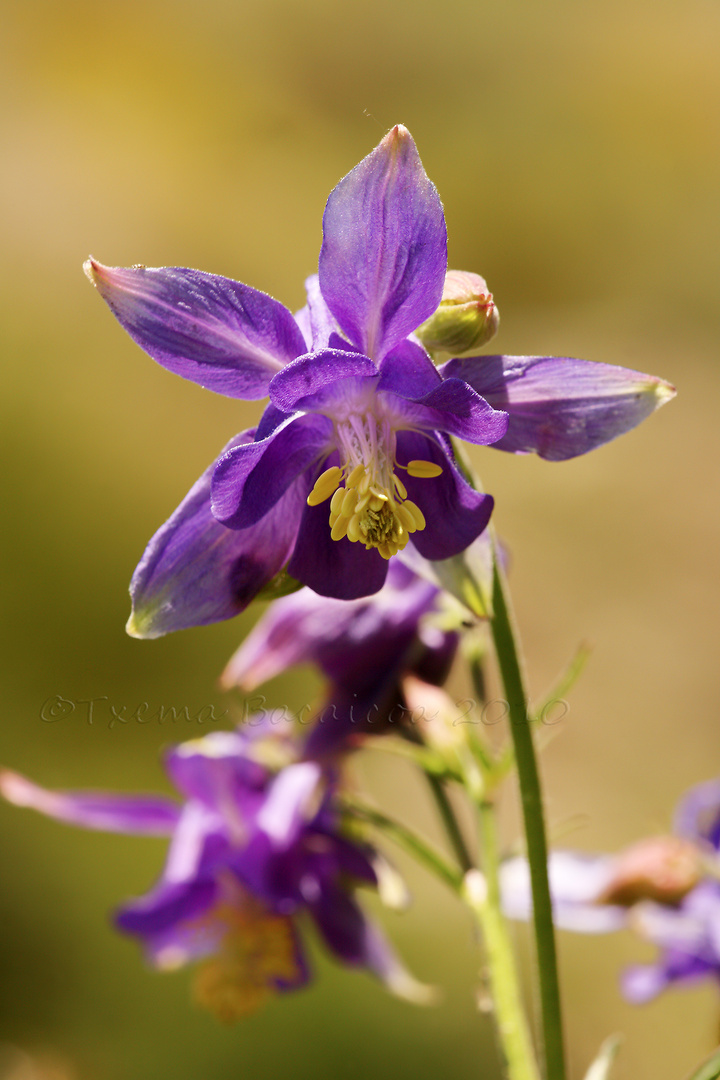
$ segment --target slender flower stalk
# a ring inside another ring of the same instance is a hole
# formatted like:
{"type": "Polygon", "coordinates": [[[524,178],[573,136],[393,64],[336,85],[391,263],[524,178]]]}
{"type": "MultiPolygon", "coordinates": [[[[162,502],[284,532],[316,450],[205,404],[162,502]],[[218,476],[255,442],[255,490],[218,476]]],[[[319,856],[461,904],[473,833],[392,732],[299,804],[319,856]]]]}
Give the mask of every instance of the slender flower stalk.
{"type": "Polygon", "coordinates": [[[464,895],[481,928],[485,944],[493,1003],[498,1033],[510,1080],[541,1080],[522,1000],[516,965],[507,925],[502,910],[499,877],[499,857],[494,804],[483,799],[478,806],[478,819],[482,850],[483,877],[473,870],[466,876],[464,895]]]}
{"type": "Polygon", "coordinates": [[[508,705],[522,805],[533,900],[533,917],[542,1018],[543,1048],[546,1080],[564,1080],[565,1072],[561,1007],[554,931],[548,874],[548,857],[541,789],[518,645],[511,614],[503,572],[496,558],[494,569],[494,616],[491,622],[493,638],[508,705]]]}

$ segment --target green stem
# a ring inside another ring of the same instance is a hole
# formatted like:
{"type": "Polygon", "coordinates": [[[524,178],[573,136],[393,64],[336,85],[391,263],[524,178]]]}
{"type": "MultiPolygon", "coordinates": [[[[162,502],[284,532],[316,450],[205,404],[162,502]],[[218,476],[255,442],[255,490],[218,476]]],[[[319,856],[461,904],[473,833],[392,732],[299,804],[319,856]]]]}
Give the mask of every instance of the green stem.
{"type": "Polygon", "coordinates": [[[541,1080],[526,1018],[507,924],[502,913],[499,877],[499,857],[494,806],[487,799],[479,802],[479,828],[482,847],[484,879],[470,873],[466,879],[465,896],[482,930],[487,956],[493,1003],[499,1038],[506,1062],[510,1080],[541,1080]]]}
{"type": "Polygon", "coordinates": [[[401,823],[355,798],[346,797],[344,801],[347,809],[353,814],[378,828],[416,858],[457,893],[462,889],[463,874],[447,861],[444,856],[429,843],[401,823]]]}
{"type": "Polygon", "coordinates": [[[496,653],[507,700],[521,795],[533,901],[533,914],[542,1017],[543,1048],[546,1080],[565,1080],[562,1024],[554,930],[548,876],[548,857],[540,782],[524,684],[503,573],[495,560],[493,586],[494,617],[491,624],[496,653]]]}
{"type": "Polygon", "coordinates": [[[475,864],[469,853],[467,846],[443,782],[436,776],[426,774],[432,794],[441,817],[445,830],[458,862],[464,873],[471,869],[475,864]]]}

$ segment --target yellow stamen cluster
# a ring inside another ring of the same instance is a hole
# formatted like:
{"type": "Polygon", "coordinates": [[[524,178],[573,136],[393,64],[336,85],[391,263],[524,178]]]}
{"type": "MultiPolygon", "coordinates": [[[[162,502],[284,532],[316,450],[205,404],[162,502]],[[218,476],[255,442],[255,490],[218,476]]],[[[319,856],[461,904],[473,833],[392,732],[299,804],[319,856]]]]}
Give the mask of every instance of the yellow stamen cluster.
{"type": "Polygon", "coordinates": [[[350,541],[363,543],[367,550],[375,548],[386,561],[406,546],[411,533],[425,529],[426,521],[420,508],[408,498],[405,486],[394,470],[404,468],[411,477],[430,478],[440,476],[442,469],[430,461],[414,460],[401,467],[394,459],[394,440],[381,423],[369,417],[351,417],[346,423],[345,438],[338,439],[347,454],[345,465],[328,468],[320,475],[307,499],[308,506],[316,506],[330,498],[330,524],[332,540],[339,540],[346,536],[350,541]]]}
{"type": "Polygon", "coordinates": [[[246,899],[242,906],[224,905],[215,909],[211,916],[214,922],[219,919],[226,929],[218,954],[198,968],[193,993],[199,1005],[211,1010],[222,1022],[231,1023],[258,1009],[276,989],[277,983],[293,983],[300,975],[292,926],[289,918],[268,913],[258,905],[246,899]]]}

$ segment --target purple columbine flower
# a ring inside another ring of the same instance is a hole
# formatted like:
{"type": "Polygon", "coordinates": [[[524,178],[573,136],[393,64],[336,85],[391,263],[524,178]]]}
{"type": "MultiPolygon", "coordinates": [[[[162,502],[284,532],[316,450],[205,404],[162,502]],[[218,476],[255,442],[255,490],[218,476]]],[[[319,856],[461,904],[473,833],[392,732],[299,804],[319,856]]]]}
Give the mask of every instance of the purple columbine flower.
{"type": "Polygon", "coordinates": [[[249,692],[293,665],[315,663],[329,680],[326,703],[320,708],[306,740],[305,753],[310,758],[323,756],[351,748],[361,737],[390,730],[402,723],[408,711],[403,708],[401,679],[411,672],[430,684],[439,684],[446,679],[457,647],[458,633],[438,625],[441,590],[398,560],[392,560],[384,587],[373,596],[352,601],[332,600],[305,589],[274,602],[229,661],[220,680],[225,689],[235,686],[249,692]]]}
{"type": "MultiPolygon", "coordinates": [[[[674,835],[655,837],[641,841],[616,855],[593,855],[567,851],[552,852],[549,863],[550,883],[556,926],[578,932],[597,933],[628,927],[661,949],[657,963],[632,966],[622,974],[623,993],[634,1003],[646,1003],[672,984],[691,984],[709,977],[720,983],[720,781],[714,780],[693,788],[680,803],[675,816],[674,835]]],[[[530,888],[527,862],[521,858],[509,860],[502,868],[503,907],[510,918],[529,918],[530,909],[530,888]]]]}
{"type": "Polygon", "coordinates": [[[308,304],[296,316],[268,295],[226,278],[181,268],[109,268],[89,259],[86,272],[132,338],[163,366],[210,389],[237,398],[270,400],[256,429],[242,433],[229,444],[150,543],[132,579],[130,633],[144,638],[229,617],[240,611],[283,571],[322,595],[347,600],[369,595],[383,587],[388,561],[410,541],[429,560],[443,560],[463,551],[488,525],[493,499],[470,488],[455,462],[449,436],[484,445],[496,444],[560,458],[583,452],[634,426],[671,391],[659,380],[617,368],[549,358],[495,358],[452,360],[440,372],[412,333],[439,308],[445,283],[447,238],[442,205],[405,127],[397,126],[332,190],[325,209],[318,275],[307,279],[308,304]]]}
{"type": "Polygon", "coordinates": [[[206,960],[198,970],[195,989],[198,1001],[229,1021],[257,1008],[271,993],[299,988],[310,979],[298,922],[308,913],[331,953],[344,964],[372,971],[395,993],[421,1002],[427,993],[406,972],[378,929],[365,915],[354,896],[356,885],[377,886],[375,852],[344,834],[335,796],[335,782],[315,762],[295,760],[291,742],[275,733],[267,739],[266,725],[257,720],[235,732],[219,732],[176,746],[165,759],[169,775],[185,799],[181,804],[165,797],[48,792],[12,771],[0,772],[0,792],[13,804],[30,807],[62,821],[95,829],[170,837],[170,847],[161,879],[148,894],[121,907],[115,916],[118,927],[141,940],[150,963],[161,969],[173,969],[194,960],[206,960]]]}

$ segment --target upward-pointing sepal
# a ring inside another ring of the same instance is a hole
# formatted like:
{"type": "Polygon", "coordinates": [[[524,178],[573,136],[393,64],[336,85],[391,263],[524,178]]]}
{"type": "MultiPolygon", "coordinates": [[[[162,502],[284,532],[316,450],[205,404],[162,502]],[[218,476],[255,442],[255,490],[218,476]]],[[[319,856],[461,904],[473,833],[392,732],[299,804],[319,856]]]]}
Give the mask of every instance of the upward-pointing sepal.
{"type": "Polygon", "coordinates": [[[426,175],[412,137],[404,126],[398,124],[330,193],[323,221],[324,236],[319,265],[320,288],[330,311],[352,343],[377,362],[430,315],[440,303],[447,261],[447,237],[442,205],[435,188],[426,175]]]}

